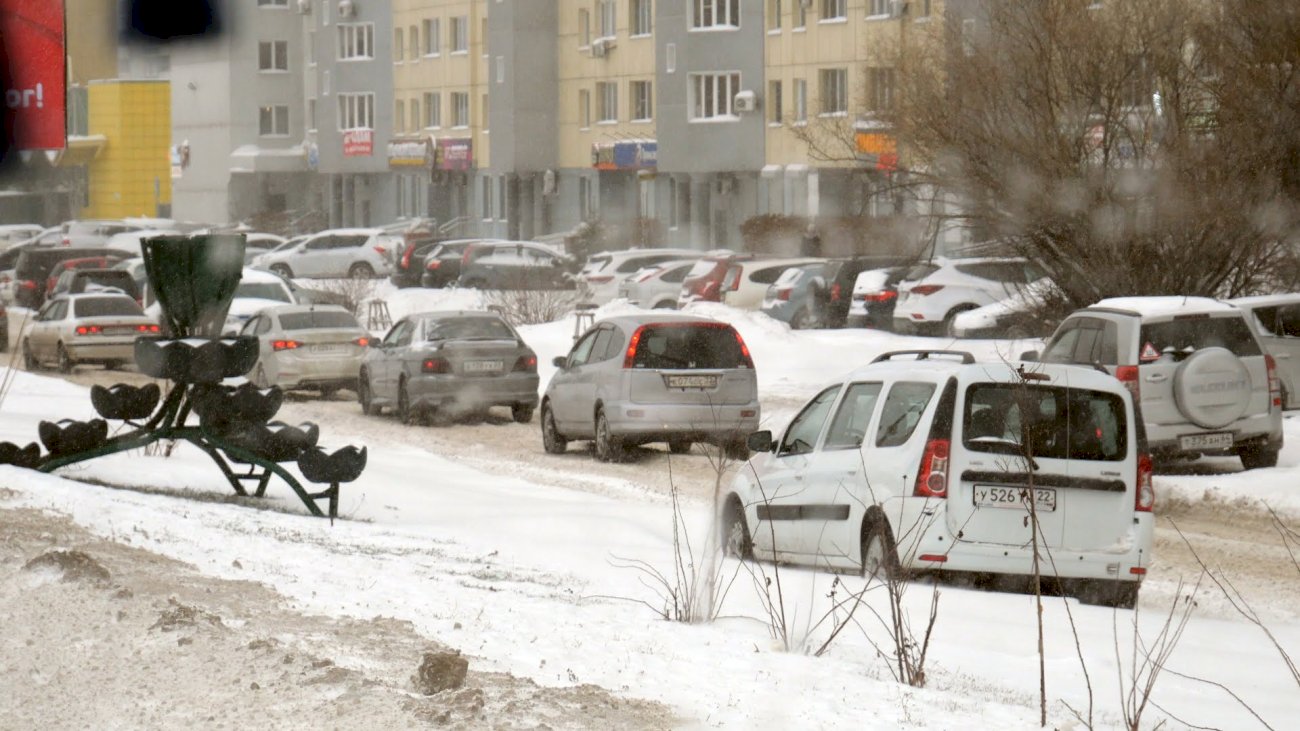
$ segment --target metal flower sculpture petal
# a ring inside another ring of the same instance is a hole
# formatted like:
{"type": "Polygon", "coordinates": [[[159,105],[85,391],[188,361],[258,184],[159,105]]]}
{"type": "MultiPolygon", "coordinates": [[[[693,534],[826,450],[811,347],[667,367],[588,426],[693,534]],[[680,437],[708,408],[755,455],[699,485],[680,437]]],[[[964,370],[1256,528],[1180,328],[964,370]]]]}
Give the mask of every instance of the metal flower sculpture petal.
{"type": "Polygon", "coordinates": [[[220,336],[229,306],[241,278],[244,260],[245,238],[241,235],[212,234],[204,236],[161,236],[145,239],[142,243],[142,251],[147,275],[162,310],[164,323],[172,336],[180,338],[191,337],[216,338],[220,336]]]}
{"type": "Polygon", "coordinates": [[[117,384],[108,388],[93,384],[91,391],[92,404],[98,414],[105,419],[120,420],[138,420],[146,418],[152,414],[161,399],[161,390],[157,384],[150,383],[140,387],[135,387],[128,384],[117,384]]]}
{"type": "Polygon", "coordinates": [[[304,477],[311,482],[336,484],[350,482],[358,478],[366,466],[367,452],[365,447],[346,446],[327,456],[319,447],[305,450],[298,459],[298,465],[304,477]]]}
{"type": "Polygon", "coordinates": [[[50,455],[57,456],[92,450],[101,446],[106,442],[108,433],[107,422],[101,419],[82,421],[64,419],[57,422],[41,421],[38,427],[39,436],[50,455]]]}
{"type": "Polygon", "coordinates": [[[30,469],[37,467],[40,461],[40,447],[35,443],[30,443],[24,448],[10,442],[0,442],[0,464],[17,466],[30,469]]]}

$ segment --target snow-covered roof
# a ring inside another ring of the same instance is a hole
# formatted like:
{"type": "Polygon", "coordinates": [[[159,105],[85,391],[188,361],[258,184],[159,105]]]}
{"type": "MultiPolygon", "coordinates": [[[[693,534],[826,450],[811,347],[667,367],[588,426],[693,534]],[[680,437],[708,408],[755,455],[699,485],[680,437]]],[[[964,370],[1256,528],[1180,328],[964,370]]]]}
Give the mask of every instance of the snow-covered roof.
{"type": "Polygon", "coordinates": [[[1092,306],[1096,307],[1129,310],[1144,316],[1157,316],[1196,313],[1231,312],[1237,309],[1233,305],[1219,300],[1203,297],[1163,296],[1148,296],[1146,297],[1122,297],[1103,299],[1092,306]]]}
{"type": "Polygon", "coordinates": [[[1281,294],[1260,295],[1232,299],[1227,301],[1235,306],[1249,308],[1300,303],[1300,293],[1285,293],[1281,294]]]}

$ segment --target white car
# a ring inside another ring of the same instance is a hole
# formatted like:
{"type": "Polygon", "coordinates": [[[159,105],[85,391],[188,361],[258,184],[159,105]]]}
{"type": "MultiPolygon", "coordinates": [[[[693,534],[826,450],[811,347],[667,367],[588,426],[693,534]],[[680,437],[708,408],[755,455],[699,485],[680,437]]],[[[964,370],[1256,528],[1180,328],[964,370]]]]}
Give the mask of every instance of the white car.
{"type": "Polygon", "coordinates": [[[253,259],[253,266],[275,272],[286,278],[373,278],[391,274],[395,242],[393,237],[378,228],[331,229],[312,235],[296,246],[276,249],[253,259]]]}
{"type": "Polygon", "coordinates": [[[4,249],[11,245],[26,241],[41,234],[46,229],[40,225],[32,224],[9,224],[0,226],[0,249],[4,249]]]}
{"type": "Polygon", "coordinates": [[[1020,339],[1050,336],[1054,328],[1050,324],[1035,317],[1035,310],[1041,306],[1045,299],[1059,292],[1051,278],[1043,278],[1028,285],[1007,297],[990,304],[958,314],[953,321],[953,336],[961,338],[997,338],[1020,339]]]}
{"type": "Polygon", "coordinates": [[[245,268],[227,314],[226,322],[223,327],[223,336],[232,336],[238,334],[248,320],[258,312],[268,307],[285,304],[299,304],[291,288],[285,280],[275,274],[249,268],[245,268]]]}
{"type": "Polygon", "coordinates": [[[1289,293],[1239,298],[1228,302],[1248,313],[1247,320],[1267,352],[1274,358],[1277,374],[1281,381],[1283,409],[1300,409],[1300,294],[1289,293]]]}
{"type": "Polygon", "coordinates": [[[327,398],[339,388],[354,389],[371,337],[352,314],[342,307],[329,305],[279,305],[261,309],[248,320],[239,334],[259,338],[259,358],[248,378],[261,389],[274,385],[284,389],[316,388],[327,398]]]}
{"type": "Polygon", "coordinates": [[[650,309],[676,309],[683,281],[699,259],[689,259],[663,263],[646,268],[623,280],[618,289],[618,298],[627,299],[631,304],[650,309]]]}
{"type": "Polygon", "coordinates": [[[890,352],[820,391],[775,439],[767,430],[750,435],[749,447],[757,453],[724,493],[719,511],[724,548],[733,555],[898,577],[913,571],[971,572],[1028,578],[1033,572],[1035,535],[1039,543],[1042,574],[1060,580],[1063,589],[1085,600],[1132,607],[1152,558],[1154,496],[1151,465],[1132,397],[1122,383],[1103,372],[1062,365],[1034,364],[1027,379],[1011,363],[976,363],[969,354],[950,351],[890,352]]]}
{"type": "Polygon", "coordinates": [[[588,291],[587,299],[597,304],[605,304],[617,296],[620,284],[634,274],[648,267],[674,260],[699,259],[704,253],[685,249],[631,249],[622,251],[601,252],[590,256],[578,274],[579,280],[584,283],[588,291]]]}
{"type": "Polygon", "coordinates": [[[810,258],[790,258],[788,259],[760,259],[738,260],[731,263],[720,284],[721,300],[724,304],[740,309],[759,309],[769,288],[786,270],[810,264],[824,263],[824,259],[810,258]]]}
{"type": "Polygon", "coordinates": [[[953,322],[958,314],[1004,299],[1045,275],[1023,257],[953,259],[941,262],[939,268],[924,279],[900,282],[898,289],[899,295],[893,311],[895,331],[953,335],[953,322]]]}
{"type": "Polygon", "coordinates": [[[119,233],[111,236],[104,245],[107,248],[118,250],[131,257],[142,257],[142,240],[156,236],[173,235],[179,235],[181,231],[170,229],[146,229],[119,233]]]}

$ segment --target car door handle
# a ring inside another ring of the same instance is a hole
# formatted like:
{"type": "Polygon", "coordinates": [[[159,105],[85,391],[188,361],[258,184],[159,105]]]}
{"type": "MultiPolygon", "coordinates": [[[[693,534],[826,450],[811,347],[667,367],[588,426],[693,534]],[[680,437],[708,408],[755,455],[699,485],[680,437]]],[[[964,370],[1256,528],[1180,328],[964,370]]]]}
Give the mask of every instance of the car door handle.
{"type": "Polygon", "coordinates": [[[1146,380],[1151,383],[1160,383],[1164,382],[1169,379],[1166,374],[1160,373],[1156,373],[1150,375],[1146,377],[1146,380]]]}

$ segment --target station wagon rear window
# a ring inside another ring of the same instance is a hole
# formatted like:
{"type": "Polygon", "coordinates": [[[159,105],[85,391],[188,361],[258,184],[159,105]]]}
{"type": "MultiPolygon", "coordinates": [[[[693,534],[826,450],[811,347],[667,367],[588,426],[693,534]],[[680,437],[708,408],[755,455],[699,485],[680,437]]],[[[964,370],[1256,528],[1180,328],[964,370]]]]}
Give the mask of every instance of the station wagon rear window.
{"type": "Polygon", "coordinates": [[[730,326],[704,323],[648,325],[643,328],[637,341],[633,362],[633,368],[664,369],[727,369],[746,368],[748,363],[735,332],[730,326]]]}
{"type": "Polygon", "coordinates": [[[426,330],[426,339],[430,341],[456,339],[473,339],[516,340],[515,335],[505,323],[497,319],[486,317],[463,317],[427,321],[426,330]]]}
{"type": "Polygon", "coordinates": [[[128,297],[88,297],[75,300],[74,307],[74,314],[75,318],[94,317],[131,316],[143,316],[144,314],[139,305],[133,300],[128,297]]]}
{"type": "Polygon", "coordinates": [[[360,326],[355,317],[346,312],[328,311],[310,312],[290,313],[278,315],[281,327],[285,330],[300,330],[346,328],[359,328],[360,326]]]}
{"type": "Polygon", "coordinates": [[[1234,315],[1226,317],[1184,317],[1161,323],[1152,323],[1144,325],[1141,332],[1141,347],[1144,351],[1149,343],[1157,353],[1166,354],[1187,355],[1202,348],[1215,347],[1225,348],[1238,356],[1261,356],[1260,348],[1243,317],[1234,315]]]}
{"type": "Polygon", "coordinates": [[[978,384],[968,388],[963,419],[963,445],[973,451],[1009,455],[1008,471],[1019,471],[1024,468],[1014,464],[1015,458],[1024,456],[1027,450],[1032,457],[1097,461],[1121,461],[1128,455],[1126,411],[1122,398],[1114,393],[1049,386],[1010,384],[978,384]]]}

